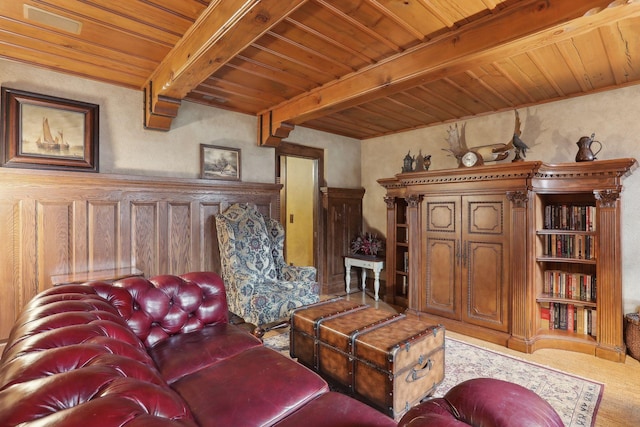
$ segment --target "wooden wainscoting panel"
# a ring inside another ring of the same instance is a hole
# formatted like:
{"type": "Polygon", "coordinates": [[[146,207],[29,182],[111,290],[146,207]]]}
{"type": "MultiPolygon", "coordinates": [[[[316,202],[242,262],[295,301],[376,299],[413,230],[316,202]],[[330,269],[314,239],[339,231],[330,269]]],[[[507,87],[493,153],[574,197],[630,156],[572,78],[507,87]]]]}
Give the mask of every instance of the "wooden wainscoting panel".
{"type": "Polygon", "coordinates": [[[4,337],[8,336],[13,322],[17,315],[16,308],[14,304],[4,304],[4,302],[12,302],[17,300],[17,291],[19,287],[16,282],[16,274],[14,262],[14,252],[18,245],[18,240],[17,229],[14,225],[19,223],[19,203],[13,201],[0,199],[0,234],[2,237],[2,247],[10,250],[0,250],[0,303],[3,307],[0,310],[0,337],[4,337]]]}
{"type": "Polygon", "coordinates": [[[158,225],[159,217],[159,204],[156,202],[131,202],[131,209],[130,233],[131,237],[131,264],[135,266],[149,276],[153,276],[159,273],[160,268],[159,261],[159,229],[158,225]]]}
{"type": "Polygon", "coordinates": [[[215,219],[215,215],[221,211],[221,203],[210,203],[204,202],[199,204],[198,231],[200,234],[200,251],[198,252],[199,260],[199,269],[203,271],[213,271],[221,274],[221,266],[215,219]]]}
{"type": "MultiPolygon", "coordinates": [[[[79,224],[76,224],[79,233],[85,233],[87,240],[87,264],[85,269],[89,271],[95,271],[113,268],[114,264],[114,260],[118,260],[122,259],[120,252],[121,245],[122,240],[120,232],[121,222],[121,203],[118,201],[87,201],[87,220],[86,229],[82,228],[79,224]]],[[[76,262],[76,271],[82,271],[82,262],[76,262]]]]}
{"type": "Polygon", "coordinates": [[[21,309],[36,293],[52,286],[51,275],[78,274],[102,270],[135,267],[147,277],[162,274],[181,274],[195,270],[221,272],[220,259],[214,217],[233,203],[254,203],[263,214],[273,217],[277,214],[277,200],[281,185],[277,184],[233,182],[222,183],[210,180],[96,174],[0,168],[0,232],[4,239],[0,251],[0,344],[7,338],[12,324],[21,309]]]}
{"type": "Polygon", "coordinates": [[[36,202],[36,226],[37,264],[37,293],[47,288],[47,284],[52,274],[61,274],[71,269],[73,256],[72,252],[73,244],[73,201],[51,201],[44,199],[36,202]]]}
{"type": "Polygon", "coordinates": [[[166,236],[168,241],[166,246],[168,253],[169,266],[168,270],[170,274],[179,274],[189,271],[194,271],[195,260],[192,253],[192,247],[193,237],[191,209],[190,203],[174,203],[168,202],[168,223],[166,236]]]}

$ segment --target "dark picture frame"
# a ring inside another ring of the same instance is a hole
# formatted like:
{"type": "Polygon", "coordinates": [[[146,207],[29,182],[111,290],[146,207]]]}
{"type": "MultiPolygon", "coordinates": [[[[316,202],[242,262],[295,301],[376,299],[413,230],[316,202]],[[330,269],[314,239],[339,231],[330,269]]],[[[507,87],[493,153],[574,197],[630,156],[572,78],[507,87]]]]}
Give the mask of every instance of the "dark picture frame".
{"type": "Polygon", "coordinates": [[[10,88],[1,87],[2,118],[1,122],[2,142],[0,149],[0,164],[5,167],[12,167],[99,172],[99,105],[34,93],[10,88]]]}
{"type": "Polygon", "coordinates": [[[225,147],[204,144],[200,144],[201,152],[201,170],[200,177],[204,179],[239,181],[241,178],[241,149],[225,147]]]}

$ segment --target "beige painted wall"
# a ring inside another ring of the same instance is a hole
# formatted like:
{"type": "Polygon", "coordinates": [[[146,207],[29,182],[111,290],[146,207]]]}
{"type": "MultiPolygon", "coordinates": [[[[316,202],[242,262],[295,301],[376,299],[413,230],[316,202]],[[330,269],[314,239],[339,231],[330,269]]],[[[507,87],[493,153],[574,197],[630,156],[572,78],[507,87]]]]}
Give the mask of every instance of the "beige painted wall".
{"type": "MultiPolygon", "coordinates": [[[[531,148],[525,160],[539,160],[550,163],[574,162],[577,149],[576,142],[582,136],[588,136],[595,132],[597,140],[601,141],[604,147],[597,158],[603,159],[634,157],[640,160],[640,85],[519,110],[522,123],[522,138],[531,148]]],[[[363,202],[365,228],[386,234],[386,206],[383,201],[384,189],[375,181],[382,177],[390,177],[400,172],[403,158],[410,149],[412,155],[421,150],[424,155],[432,154],[430,170],[457,167],[456,161],[441,149],[449,147],[445,139],[449,125],[442,125],[419,130],[363,141],[361,151],[362,184],[366,191],[363,202]]],[[[624,180],[622,220],[624,232],[622,237],[623,255],[623,296],[625,304],[625,312],[635,311],[640,305],[640,248],[640,167],[624,180]]],[[[514,127],[514,112],[505,112],[458,122],[465,125],[468,146],[508,142],[514,127]]]]}
{"type": "MultiPolygon", "coordinates": [[[[275,179],[275,157],[273,148],[258,147],[256,143],[256,117],[245,115],[188,102],[183,102],[169,132],[145,130],[143,126],[143,91],[124,88],[54,72],[0,59],[0,84],[7,87],[96,104],[100,105],[100,173],[108,173],[197,178],[200,171],[200,144],[227,146],[241,149],[241,177],[243,181],[272,183],[275,179]]],[[[325,174],[328,186],[360,187],[360,141],[303,128],[296,128],[290,135],[287,141],[325,149],[325,174]]]]}

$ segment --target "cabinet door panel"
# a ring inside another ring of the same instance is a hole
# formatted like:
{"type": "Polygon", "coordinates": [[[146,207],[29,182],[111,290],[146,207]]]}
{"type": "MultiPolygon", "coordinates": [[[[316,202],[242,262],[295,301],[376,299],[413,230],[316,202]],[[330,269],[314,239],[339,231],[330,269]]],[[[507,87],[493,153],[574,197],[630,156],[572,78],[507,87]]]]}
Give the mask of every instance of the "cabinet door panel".
{"type": "Polygon", "coordinates": [[[465,295],[464,314],[463,321],[499,330],[507,331],[507,322],[505,318],[508,312],[506,309],[508,304],[504,272],[504,249],[501,243],[468,242],[468,268],[464,269],[466,273],[463,285],[463,291],[465,295]]]}
{"type": "Polygon", "coordinates": [[[454,319],[460,319],[460,301],[458,289],[456,285],[458,276],[457,247],[459,243],[459,239],[445,239],[431,238],[427,237],[426,248],[426,256],[429,261],[426,267],[426,276],[425,297],[422,310],[433,314],[437,314],[454,319]]]}
{"type": "Polygon", "coordinates": [[[501,331],[508,331],[508,309],[509,305],[508,294],[509,261],[508,242],[509,217],[507,213],[509,203],[504,195],[485,195],[481,196],[463,196],[463,249],[462,264],[463,321],[501,331]]]}
{"type": "Polygon", "coordinates": [[[458,320],[461,318],[460,311],[461,302],[459,281],[460,269],[460,197],[440,197],[426,198],[424,202],[424,235],[422,253],[424,257],[422,261],[424,282],[421,299],[421,310],[430,313],[458,320]]]}

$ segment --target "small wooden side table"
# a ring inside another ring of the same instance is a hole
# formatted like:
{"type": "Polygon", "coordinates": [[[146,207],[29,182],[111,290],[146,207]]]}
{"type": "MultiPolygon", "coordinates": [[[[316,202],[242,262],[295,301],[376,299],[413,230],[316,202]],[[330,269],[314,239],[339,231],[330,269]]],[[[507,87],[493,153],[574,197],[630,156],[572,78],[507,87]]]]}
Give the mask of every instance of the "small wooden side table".
{"type": "Polygon", "coordinates": [[[366,269],[371,269],[374,273],[374,297],[377,302],[379,299],[379,283],[380,273],[383,267],[384,263],[383,259],[368,256],[350,255],[344,257],[346,293],[350,293],[350,279],[351,281],[350,272],[352,266],[362,268],[362,273],[363,291],[366,290],[366,269]]]}
{"type": "Polygon", "coordinates": [[[111,282],[129,277],[143,277],[144,275],[142,271],[134,267],[122,267],[122,268],[77,272],[75,273],[55,275],[51,276],[52,285],[55,286],[66,284],[79,284],[91,281],[102,281],[111,282]]]}

